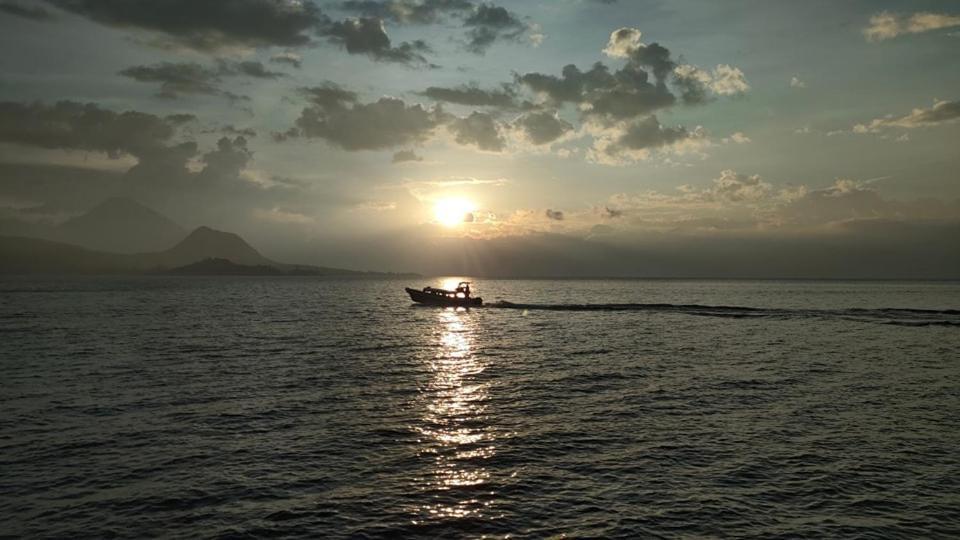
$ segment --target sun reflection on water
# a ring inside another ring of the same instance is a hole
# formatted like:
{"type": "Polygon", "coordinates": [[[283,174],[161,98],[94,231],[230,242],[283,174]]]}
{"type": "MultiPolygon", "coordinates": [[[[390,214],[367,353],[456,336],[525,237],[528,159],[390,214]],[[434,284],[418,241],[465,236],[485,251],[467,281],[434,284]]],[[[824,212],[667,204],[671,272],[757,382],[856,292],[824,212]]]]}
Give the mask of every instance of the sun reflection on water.
{"type": "Polygon", "coordinates": [[[435,336],[436,353],[426,361],[432,376],[422,390],[422,396],[426,401],[420,424],[416,428],[423,436],[418,453],[433,460],[429,475],[419,487],[430,496],[430,501],[419,508],[420,519],[449,519],[483,515],[491,503],[482,499],[482,487],[490,481],[490,474],[483,462],[496,454],[495,432],[487,421],[489,383],[477,379],[488,366],[475,355],[476,322],[469,312],[448,309],[437,312],[438,331],[435,336]]]}

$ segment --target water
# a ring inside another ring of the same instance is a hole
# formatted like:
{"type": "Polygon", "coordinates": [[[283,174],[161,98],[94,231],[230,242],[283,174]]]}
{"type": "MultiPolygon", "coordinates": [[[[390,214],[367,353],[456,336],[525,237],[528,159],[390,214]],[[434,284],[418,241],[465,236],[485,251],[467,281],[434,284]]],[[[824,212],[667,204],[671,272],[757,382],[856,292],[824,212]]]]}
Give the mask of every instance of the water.
{"type": "Polygon", "coordinates": [[[5,278],[0,287],[0,536],[226,537],[693,537],[957,537],[960,523],[960,283],[599,281],[479,281],[473,286],[490,304],[500,299],[515,303],[461,312],[411,306],[401,288],[440,282],[350,281],[309,278],[5,278]]]}

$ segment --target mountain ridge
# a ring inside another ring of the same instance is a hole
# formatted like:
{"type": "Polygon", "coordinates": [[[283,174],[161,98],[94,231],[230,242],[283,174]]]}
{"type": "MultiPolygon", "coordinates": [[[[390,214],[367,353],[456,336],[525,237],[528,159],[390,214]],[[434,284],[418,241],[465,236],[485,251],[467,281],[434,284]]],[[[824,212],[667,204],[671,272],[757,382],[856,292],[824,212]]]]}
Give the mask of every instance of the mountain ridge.
{"type": "Polygon", "coordinates": [[[214,275],[302,275],[372,277],[389,276],[417,276],[409,273],[376,272],[297,264],[278,263],[263,256],[238,235],[202,226],[194,230],[173,247],[162,251],[127,254],[93,250],[59,241],[18,236],[0,236],[0,274],[143,274],[172,273],[214,275]],[[195,264],[195,268],[185,268],[195,264]]]}

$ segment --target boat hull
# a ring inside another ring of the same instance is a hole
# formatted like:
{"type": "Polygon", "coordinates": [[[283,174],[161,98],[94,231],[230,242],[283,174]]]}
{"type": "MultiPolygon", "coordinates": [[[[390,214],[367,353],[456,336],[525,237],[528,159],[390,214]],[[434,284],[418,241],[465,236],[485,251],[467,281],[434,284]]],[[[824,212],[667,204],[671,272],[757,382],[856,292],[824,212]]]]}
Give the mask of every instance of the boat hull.
{"type": "Polygon", "coordinates": [[[414,302],[427,305],[453,307],[477,307],[482,306],[482,298],[453,298],[437,294],[433,294],[410,288],[404,288],[414,302]]]}

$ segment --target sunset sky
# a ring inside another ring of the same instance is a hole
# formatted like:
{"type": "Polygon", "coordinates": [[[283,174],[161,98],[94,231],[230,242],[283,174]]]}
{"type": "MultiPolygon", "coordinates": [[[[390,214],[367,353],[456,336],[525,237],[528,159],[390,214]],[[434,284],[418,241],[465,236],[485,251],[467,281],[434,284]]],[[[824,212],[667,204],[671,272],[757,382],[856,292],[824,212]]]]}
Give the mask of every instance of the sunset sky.
{"type": "Polygon", "coordinates": [[[957,239],[960,228],[960,4],[952,1],[683,1],[549,0],[485,3],[468,0],[251,0],[198,2],[186,0],[1,0],[0,5],[0,211],[3,222],[65,219],[115,195],[133,198],[189,228],[204,225],[239,233],[267,255],[287,261],[374,269],[494,275],[619,275],[809,277],[958,277],[957,239]]]}

